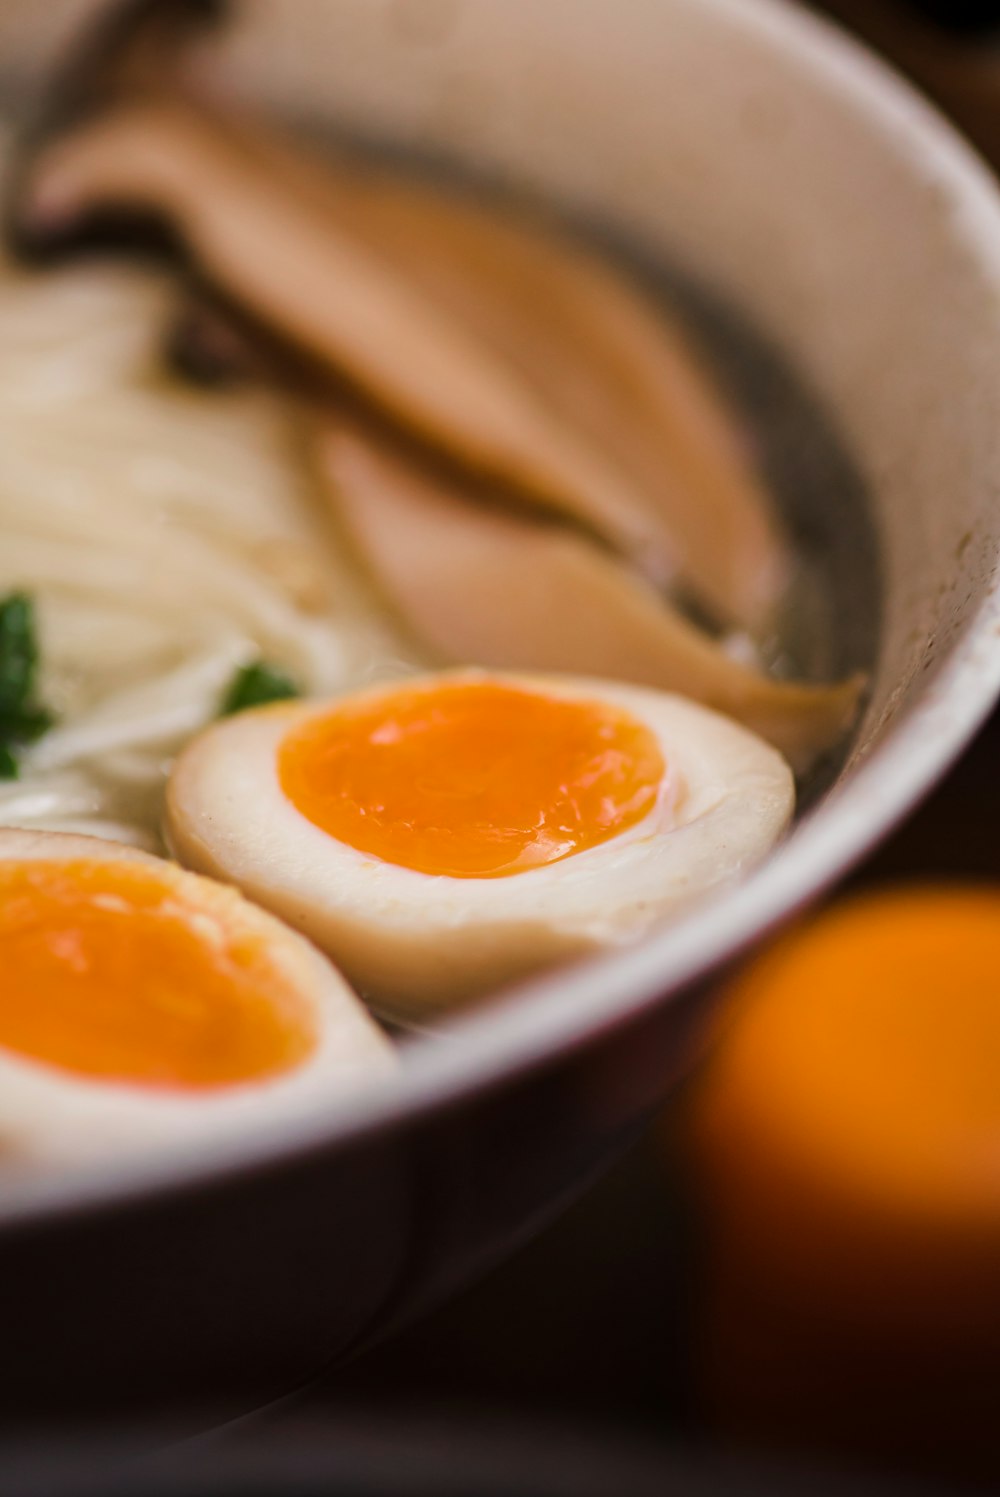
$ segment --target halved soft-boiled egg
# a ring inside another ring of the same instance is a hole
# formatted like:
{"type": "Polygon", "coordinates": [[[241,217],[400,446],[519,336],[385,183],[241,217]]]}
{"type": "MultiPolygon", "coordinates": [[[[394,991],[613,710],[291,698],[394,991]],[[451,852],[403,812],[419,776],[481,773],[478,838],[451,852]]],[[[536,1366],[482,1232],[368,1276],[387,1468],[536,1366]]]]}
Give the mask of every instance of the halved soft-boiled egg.
{"type": "Polygon", "coordinates": [[[389,1013],[412,1014],[453,1004],[565,958],[631,939],[698,895],[735,878],[769,849],[786,827],[795,801],[791,772],[779,754],[743,727],[684,699],[646,689],[597,680],[490,675],[463,670],[382,686],[336,702],[284,705],[245,713],[216,724],[188,745],[176,764],[168,791],[168,836],[180,861],[234,883],[324,948],[367,997],[389,1013]]]}
{"type": "Polygon", "coordinates": [[[308,942],[234,891],[135,849],[88,837],[0,830],[0,1165],[26,1160],[66,1161],[166,1144],[199,1143],[206,1135],[333,1101],[363,1081],[387,1074],[394,1066],[390,1046],[339,974],[308,942]]]}

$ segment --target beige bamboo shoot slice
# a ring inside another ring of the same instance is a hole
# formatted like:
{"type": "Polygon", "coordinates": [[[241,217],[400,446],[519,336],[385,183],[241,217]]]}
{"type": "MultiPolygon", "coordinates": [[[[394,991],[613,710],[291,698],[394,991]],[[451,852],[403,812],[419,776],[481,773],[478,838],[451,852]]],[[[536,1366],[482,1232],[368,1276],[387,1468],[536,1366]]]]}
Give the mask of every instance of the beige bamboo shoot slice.
{"type": "Polygon", "coordinates": [[[779,748],[798,771],[803,771],[847,730],[858,704],[861,682],[857,678],[829,686],[776,680],[732,660],[717,644],[663,603],[657,593],[581,535],[467,500],[459,485],[421,468],[355,424],[333,416],[322,419],[310,436],[318,471],[334,508],[373,579],[419,643],[447,661],[510,669],[568,672],[615,678],[681,693],[740,720],[779,748]]]}

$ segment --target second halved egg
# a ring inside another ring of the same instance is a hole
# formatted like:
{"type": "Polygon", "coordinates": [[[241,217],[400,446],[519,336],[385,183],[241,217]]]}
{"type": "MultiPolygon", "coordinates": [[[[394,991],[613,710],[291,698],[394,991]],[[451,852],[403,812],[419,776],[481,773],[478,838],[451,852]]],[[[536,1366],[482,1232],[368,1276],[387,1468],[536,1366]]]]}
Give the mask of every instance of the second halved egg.
{"type": "Polygon", "coordinates": [[[129,847],[89,837],[0,829],[0,941],[4,956],[0,996],[0,1165],[5,1171],[29,1163],[61,1164],[163,1148],[201,1151],[216,1136],[281,1127],[291,1119],[330,1107],[395,1071],[390,1046],[339,975],[306,941],[229,889],[129,847]]]}
{"type": "Polygon", "coordinates": [[[449,1006],[567,958],[630,940],[706,891],[731,881],[762,857],[784,831],[795,803],[792,776],[781,756],[748,731],[679,697],[605,681],[496,676],[466,670],[384,686],[338,702],[286,705],[242,714],[212,726],[186,749],[175,766],[168,795],[168,835],[176,853],[186,865],[228,880],[317,942],[371,1001],[388,1012],[411,1015],[449,1006]]]}

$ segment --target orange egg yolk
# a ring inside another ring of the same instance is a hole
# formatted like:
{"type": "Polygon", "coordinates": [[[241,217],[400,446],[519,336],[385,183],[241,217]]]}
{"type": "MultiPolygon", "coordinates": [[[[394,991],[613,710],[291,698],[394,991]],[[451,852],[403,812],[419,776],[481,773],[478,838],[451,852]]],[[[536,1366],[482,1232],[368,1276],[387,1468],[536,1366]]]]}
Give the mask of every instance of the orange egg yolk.
{"type": "Polygon", "coordinates": [[[342,843],[387,862],[427,874],[474,878],[508,875],[551,863],[598,845],[640,821],[655,805],[666,769],[654,734],[624,711],[600,702],[562,699],[491,682],[456,682],[428,687],[419,685],[341,706],[290,731],[279,749],[279,777],[285,795],[309,821],[342,843]]]}
{"type": "Polygon", "coordinates": [[[203,1090],[272,1077],[297,1065],[316,1045],[312,1010],[276,966],[263,938],[224,922],[213,908],[198,900],[186,880],[140,863],[87,861],[0,863],[0,948],[4,954],[0,984],[0,1046],[26,1058],[91,1079],[165,1089],[203,1090]]]}

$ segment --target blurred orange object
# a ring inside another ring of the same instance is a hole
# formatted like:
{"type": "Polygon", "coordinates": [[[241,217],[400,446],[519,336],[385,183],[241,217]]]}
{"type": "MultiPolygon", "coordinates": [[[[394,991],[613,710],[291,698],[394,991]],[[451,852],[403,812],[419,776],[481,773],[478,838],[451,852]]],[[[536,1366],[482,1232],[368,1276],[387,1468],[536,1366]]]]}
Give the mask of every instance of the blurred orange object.
{"type": "Polygon", "coordinates": [[[727,1023],[713,1058],[692,1093],[684,1127],[705,1240],[701,1261],[704,1291],[697,1349],[706,1401],[713,1419],[741,1435],[890,1453],[920,1462],[936,1456],[950,1470],[1000,1468],[1000,888],[903,888],[846,902],[782,936],[727,984],[727,1023]]]}

